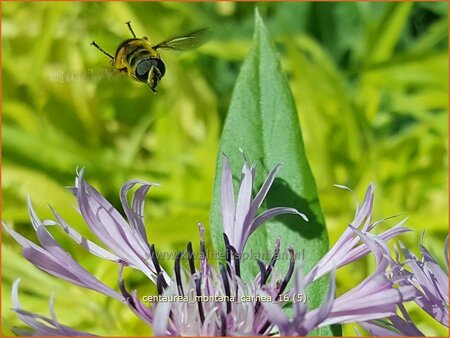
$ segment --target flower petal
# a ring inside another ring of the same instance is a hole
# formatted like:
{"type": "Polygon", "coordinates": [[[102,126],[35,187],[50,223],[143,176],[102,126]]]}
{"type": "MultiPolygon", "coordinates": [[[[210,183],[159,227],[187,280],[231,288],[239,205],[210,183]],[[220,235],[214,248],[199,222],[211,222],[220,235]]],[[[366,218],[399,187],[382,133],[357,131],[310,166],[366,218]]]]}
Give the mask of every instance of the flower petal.
{"type": "Polygon", "coordinates": [[[308,221],[307,217],[303,214],[298,211],[294,208],[284,207],[277,207],[266,210],[262,213],[256,217],[248,228],[244,230],[242,245],[242,249],[249,237],[259,226],[270,219],[279,215],[286,214],[295,214],[300,216],[306,221],[308,221]]]}
{"type": "MultiPolygon", "coordinates": [[[[288,316],[285,314],[280,305],[272,302],[263,302],[261,303],[270,322],[276,325],[279,328],[281,336],[290,334],[289,333],[290,322],[288,316]]],[[[260,296],[269,297],[269,294],[261,290],[259,293],[260,296]]]]}
{"type": "Polygon", "coordinates": [[[142,239],[141,245],[145,248],[146,244],[148,247],[147,241],[147,237],[146,233],[143,218],[144,220],[143,207],[144,209],[145,198],[148,191],[152,186],[159,186],[159,184],[153,183],[148,183],[143,181],[137,180],[130,180],[123,185],[120,192],[120,198],[125,214],[126,214],[132,228],[138,231],[140,236],[137,236],[138,239],[142,239]],[[138,188],[133,196],[131,206],[128,202],[127,197],[129,190],[133,188],[137,183],[142,185],[138,188]]]}
{"type": "Polygon", "coordinates": [[[230,243],[239,252],[241,252],[243,247],[242,243],[244,239],[242,235],[247,227],[248,227],[248,223],[244,223],[244,222],[249,211],[252,199],[253,177],[250,169],[245,162],[242,169],[242,177],[239,191],[236,206],[234,227],[231,238],[229,235],[230,243]]]}
{"type": "Polygon", "coordinates": [[[70,282],[77,285],[93,290],[111,297],[123,302],[125,300],[118,293],[101,282],[82,267],[56,243],[44,226],[38,227],[37,235],[44,248],[42,248],[25,238],[10,228],[5,224],[3,224],[4,228],[23,248],[23,256],[34,265],[40,269],[52,275],[70,282]]]}
{"type": "Polygon", "coordinates": [[[221,202],[222,214],[223,230],[226,235],[230,237],[234,230],[235,212],[235,206],[233,185],[232,178],[232,173],[225,155],[223,155],[222,175],[221,192],[221,202]]]}
{"type": "Polygon", "coordinates": [[[402,336],[404,335],[400,333],[393,329],[388,328],[387,326],[383,326],[371,321],[366,321],[364,322],[359,322],[359,323],[370,335],[375,336],[402,336]]]}
{"type": "Polygon", "coordinates": [[[95,243],[89,240],[84,237],[74,229],[68,225],[66,221],[52,208],[50,207],[54,215],[58,222],[56,224],[60,226],[74,241],[87,250],[98,257],[112,261],[116,262],[119,261],[119,257],[111,253],[99,246],[95,243]]]}
{"type": "Polygon", "coordinates": [[[276,175],[279,170],[282,164],[278,164],[271,170],[267,177],[256,196],[252,203],[251,209],[255,211],[256,213],[257,209],[261,207],[262,203],[266,196],[269,190],[272,185],[276,175]]]}
{"type": "Polygon", "coordinates": [[[133,230],[126,222],[117,210],[96,190],[85,181],[81,172],[78,177],[77,198],[81,213],[83,217],[92,231],[110,250],[124,261],[138,269],[148,276],[154,282],[156,282],[156,269],[150,261],[150,252],[147,244],[143,242],[138,232],[133,230]]]}
{"type": "Polygon", "coordinates": [[[50,311],[52,314],[52,319],[22,309],[18,297],[18,290],[20,279],[17,279],[12,286],[12,299],[13,309],[17,314],[20,320],[27,324],[32,329],[31,331],[15,330],[16,332],[36,336],[93,336],[92,334],[72,329],[57,322],[54,316],[53,303],[52,299],[50,303],[50,311]]]}

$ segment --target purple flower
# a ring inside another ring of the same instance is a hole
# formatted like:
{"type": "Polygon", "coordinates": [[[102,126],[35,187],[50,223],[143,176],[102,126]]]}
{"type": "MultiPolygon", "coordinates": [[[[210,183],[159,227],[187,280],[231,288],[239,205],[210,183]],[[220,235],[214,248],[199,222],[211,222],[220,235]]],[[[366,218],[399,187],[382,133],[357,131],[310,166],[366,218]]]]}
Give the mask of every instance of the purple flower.
{"type": "Polygon", "coordinates": [[[47,230],[45,226],[37,216],[32,206],[31,201],[28,204],[31,221],[42,247],[39,246],[25,238],[3,223],[4,228],[23,248],[22,252],[24,257],[34,265],[40,269],[54,276],[62,279],[76,285],[96,291],[123,302],[125,301],[124,297],[97,279],[86,270],[79,264],[62,248],[58,244],[47,230]]]}
{"type": "MultiPolygon", "coordinates": [[[[374,235],[364,234],[356,229],[352,228],[365,243],[375,255],[377,262],[377,268],[375,272],[364,280],[358,285],[343,295],[335,299],[334,295],[335,289],[335,268],[331,270],[330,286],[326,298],[318,309],[308,311],[306,304],[300,302],[294,303],[294,314],[292,320],[287,316],[279,305],[264,303],[270,320],[278,327],[281,335],[306,336],[313,328],[334,324],[350,323],[378,319],[395,315],[398,304],[414,299],[416,292],[415,288],[411,286],[394,287],[394,283],[399,281],[391,279],[387,270],[389,263],[389,250],[384,241],[374,235]]],[[[298,269],[294,287],[291,294],[294,296],[305,292],[305,283],[300,269],[298,269]]]]}
{"type": "MultiPolygon", "coordinates": [[[[294,213],[306,218],[295,209],[278,207],[256,215],[273,181],[279,165],[271,171],[254,200],[252,194],[255,166],[244,165],[236,205],[234,201],[231,172],[225,157],[222,180],[222,208],[226,262],[219,267],[211,265],[206,254],[203,225],[199,224],[201,253],[198,265],[195,261],[191,243],[187,245],[186,252],[179,252],[174,261],[173,276],[169,275],[160,265],[154,245],[149,243],[144,226],[143,213],[144,199],[152,184],[139,181],[129,181],[121,188],[120,197],[127,220],[96,190],[84,180],[84,170],[78,173],[75,187],[71,189],[77,199],[79,210],[87,225],[103,245],[87,240],[76,231],[52,208],[56,221],[41,221],[29,203],[31,222],[37,233],[41,246],[28,240],[4,224],[5,229],[23,248],[23,254],[30,262],[43,271],[82,287],[94,290],[124,303],[147,325],[158,335],[268,335],[277,331],[284,335],[304,335],[318,327],[336,323],[365,322],[396,315],[395,309],[417,293],[416,287],[397,276],[396,282],[405,282],[396,287],[387,266],[389,252],[385,244],[387,240],[408,230],[401,223],[377,236],[369,234],[378,222],[371,223],[373,187],[369,187],[361,208],[357,207],[355,219],[330,251],[303,277],[301,268],[297,267],[292,290],[286,289],[295,271],[296,260],[293,246],[289,247],[290,263],[287,271],[276,271],[276,265],[280,250],[281,237],[276,239],[272,259],[268,262],[255,261],[261,271],[251,280],[245,283],[240,276],[240,256],[249,237],[257,227],[271,217],[284,213],[294,213]],[[115,262],[119,265],[118,284],[119,292],[104,284],[77,263],[53,238],[45,226],[58,224],[70,237],[91,254],[115,262]],[[335,270],[371,252],[377,257],[377,270],[355,288],[335,299],[335,270]],[[319,309],[308,309],[306,304],[294,303],[294,318],[289,318],[281,308],[292,295],[304,293],[307,285],[327,274],[331,274],[329,291],[319,309]],[[125,267],[139,271],[155,284],[158,294],[146,301],[134,290],[129,291],[122,274],[125,267]],[[129,190],[139,184],[129,204],[127,197],[129,190]]],[[[35,335],[79,335],[84,334],[58,323],[51,302],[51,319],[23,310],[18,301],[18,280],[13,287],[13,309],[30,330],[17,332],[35,335]]]]}
{"type": "MultiPolygon", "coordinates": [[[[420,297],[416,298],[416,303],[444,326],[448,327],[448,320],[449,316],[448,309],[449,300],[448,287],[448,261],[446,258],[446,271],[444,271],[423,244],[420,245],[421,254],[422,256],[420,260],[400,242],[402,252],[406,260],[406,264],[411,270],[412,274],[410,276],[409,283],[417,288],[420,293],[420,297]]],[[[447,247],[448,243],[448,236],[445,241],[445,245],[444,258],[448,255],[447,247]]]]}
{"type": "MultiPolygon", "coordinates": [[[[400,242],[400,248],[405,258],[404,262],[399,262],[399,253],[395,261],[390,261],[401,286],[412,287],[416,290],[417,295],[414,300],[418,305],[443,326],[448,327],[448,307],[449,303],[448,292],[448,236],[445,240],[444,246],[445,270],[440,266],[428,250],[423,244],[423,235],[420,246],[421,256],[420,260],[400,242]]],[[[360,323],[369,333],[376,335],[380,335],[384,333],[391,335],[420,336],[424,335],[417,327],[410,317],[403,304],[399,304],[398,307],[402,316],[395,314],[386,320],[380,321],[373,321],[360,323]]]]}
{"type": "Polygon", "coordinates": [[[245,162],[242,169],[239,190],[237,198],[237,202],[235,202],[232,174],[227,158],[223,156],[222,186],[221,193],[222,219],[224,232],[227,236],[231,245],[235,248],[238,254],[241,254],[246,243],[250,235],[262,224],[271,218],[283,214],[289,213],[299,215],[306,221],[308,221],[307,217],[293,208],[283,207],[277,207],[269,209],[256,216],[257,211],[261,206],[275,178],[276,174],[280,168],[280,164],[271,170],[261,188],[254,198],[252,196],[256,165],[254,164],[250,166],[245,162]]]}
{"type": "MultiPolygon", "coordinates": [[[[162,285],[163,281],[158,281],[159,302],[154,301],[150,310],[154,319],[153,329],[156,335],[196,336],[201,335],[211,336],[268,334],[272,326],[257,296],[262,288],[266,289],[273,297],[277,297],[283,293],[292,275],[295,262],[293,249],[290,247],[291,261],[290,267],[284,277],[280,278],[272,272],[276,262],[280,244],[279,239],[276,243],[274,255],[269,264],[260,263],[261,274],[250,283],[246,283],[240,278],[238,257],[228,255],[226,264],[217,269],[209,264],[206,257],[203,235],[203,228],[200,223],[199,227],[201,235],[201,251],[200,267],[196,268],[190,244],[187,248],[188,269],[182,269],[181,262],[182,252],[177,255],[174,266],[174,275],[167,285],[162,285]]],[[[226,243],[228,251],[230,245],[226,243]]]]}
{"type": "MultiPolygon", "coordinates": [[[[174,264],[174,274],[171,279],[160,265],[154,246],[148,243],[143,220],[143,206],[145,196],[152,184],[138,181],[127,182],[121,189],[120,197],[128,222],[120,214],[103,196],[84,180],[84,170],[78,173],[75,187],[71,189],[77,199],[79,210],[89,228],[104,245],[106,249],[80,235],[52,208],[56,221],[40,221],[30,203],[29,208],[31,221],[38,235],[41,247],[28,240],[4,224],[6,231],[24,247],[24,256],[33,264],[44,271],[77,285],[97,291],[127,304],[132,311],[145,323],[154,328],[155,333],[180,335],[223,334],[244,334],[267,333],[271,326],[260,303],[256,300],[242,302],[229,300],[232,295],[234,300],[244,298],[253,299],[263,285],[272,295],[277,296],[284,292],[293,272],[295,263],[293,248],[288,249],[291,255],[291,266],[283,277],[273,272],[280,248],[280,239],[276,240],[273,258],[268,263],[258,262],[261,272],[249,285],[240,280],[240,262],[236,250],[224,235],[225,245],[227,252],[227,263],[218,270],[207,262],[205,244],[203,239],[204,227],[199,226],[202,250],[199,269],[195,265],[191,243],[187,245],[188,268],[184,269],[181,263],[181,252],[176,258],[174,264]],[[92,254],[119,264],[119,293],[99,281],[75,261],[56,242],[45,227],[54,224],[58,225],[75,241],[92,254]],[[189,296],[190,302],[152,302],[150,307],[143,303],[135,290],[129,292],[122,277],[122,272],[125,265],[141,272],[157,285],[158,296],[172,295],[189,296]],[[141,184],[134,194],[130,205],[127,199],[127,192],[137,183],[141,184]],[[229,299],[222,302],[203,301],[202,297],[229,299]],[[161,319],[168,310],[171,315],[169,321],[161,319]]],[[[17,301],[14,308],[20,319],[30,326],[33,334],[53,335],[71,335],[69,329],[58,323],[54,317],[43,322],[32,321],[28,318],[45,318],[39,315],[24,312],[17,301]]],[[[17,281],[12,298],[17,299],[17,281]]]]}
{"type": "Polygon", "coordinates": [[[23,330],[15,328],[14,331],[17,335],[24,336],[66,336],[90,336],[90,334],[72,329],[59,323],[54,312],[54,301],[53,296],[50,301],[50,308],[51,318],[32,313],[22,309],[18,297],[18,290],[20,279],[17,279],[12,286],[12,298],[13,308],[22,322],[26,323],[32,330],[23,330]]]}
{"type": "MultiPolygon", "coordinates": [[[[158,272],[151,259],[152,254],[152,249],[147,240],[145,229],[143,222],[143,209],[145,196],[151,186],[156,184],[147,183],[135,180],[129,181],[121,188],[120,195],[120,199],[124,210],[129,222],[127,222],[115,208],[96,190],[84,180],[84,170],[81,170],[76,181],[76,185],[72,190],[77,199],[80,212],[91,230],[104,244],[114,255],[112,260],[123,262],[125,265],[129,265],[142,272],[155,282],[157,277],[158,272]],[[127,200],[127,194],[130,189],[138,183],[141,184],[134,195],[130,206],[127,200]]],[[[71,237],[78,241],[79,235],[62,221],[61,218],[55,215],[71,237]]],[[[98,255],[98,250],[93,250],[91,246],[86,248],[91,252],[98,255]]],[[[83,237],[82,242],[90,243],[83,237]]]]}
{"type": "MultiPolygon", "coordinates": [[[[361,242],[360,234],[367,234],[373,230],[380,223],[388,218],[372,222],[372,215],[374,195],[374,187],[372,183],[367,188],[363,202],[360,208],[355,195],[356,207],[356,211],[354,219],[332,247],[311,270],[305,277],[305,284],[307,285],[335,269],[337,269],[361,258],[370,252],[370,248],[365,241],[361,242]],[[353,230],[358,229],[358,231],[353,230]]],[[[380,240],[387,241],[403,233],[411,230],[403,226],[407,219],[404,219],[394,226],[379,235],[380,240]]],[[[348,190],[353,193],[350,189],[344,186],[336,186],[348,190]]]]}
{"type": "MultiPolygon", "coordinates": [[[[317,327],[327,318],[330,313],[331,308],[335,295],[335,280],[334,269],[331,274],[330,285],[324,301],[320,308],[316,310],[308,311],[307,304],[300,301],[293,303],[293,317],[291,318],[284,312],[280,304],[273,303],[269,302],[263,303],[267,315],[272,324],[277,328],[281,336],[304,336],[317,327]]],[[[304,280],[301,267],[298,266],[294,286],[292,290],[293,295],[291,297],[305,296],[305,289],[304,280]]]]}

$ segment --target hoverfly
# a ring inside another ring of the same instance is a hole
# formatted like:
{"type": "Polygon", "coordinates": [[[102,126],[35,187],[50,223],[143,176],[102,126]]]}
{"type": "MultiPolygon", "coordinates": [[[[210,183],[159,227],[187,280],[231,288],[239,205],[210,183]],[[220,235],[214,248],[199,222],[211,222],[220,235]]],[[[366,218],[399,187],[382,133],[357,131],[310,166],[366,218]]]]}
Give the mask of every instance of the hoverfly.
{"type": "Polygon", "coordinates": [[[126,22],[127,25],[133,37],[122,42],[118,47],[114,56],[103,49],[94,41],[91,44],[111,59],[111,63],[113,67],[126,76],[130,77],[139,82],[146,83],[152,91],[156,93],[156,88],[166,71],[166,67],[159,54],[158,49],[168,49],[178,51],[199,47],[204,41],[205,34],[207,28],[197,30],[185,35],[177,36],[154,45],[150,44],[147,37],[137,38],[131,26],[131,22],[126,22]]]}

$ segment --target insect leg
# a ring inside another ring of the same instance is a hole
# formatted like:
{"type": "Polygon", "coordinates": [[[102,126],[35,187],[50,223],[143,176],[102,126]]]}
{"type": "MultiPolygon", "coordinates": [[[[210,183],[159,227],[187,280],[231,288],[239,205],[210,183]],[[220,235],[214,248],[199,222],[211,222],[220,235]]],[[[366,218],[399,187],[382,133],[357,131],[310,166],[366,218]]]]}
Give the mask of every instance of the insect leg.
{"type": "Polygon", "coordinates": [[[157,93],[156,89],[157,83],[158,85],[157,80],[155,82],[155,76],[154,76],[156,67],[152,66],[151,67],[148,76],[147,80],[147,84],[154,93],[157,93]]]}
{"type": "Polygon", "coordinates": [[[130,21],[126,22],[126,23],[134,38],[136,38],[136,36],[131,26],[131,21],[130,21]]]}
{"type": "Polygon", "coordinates": [[[109,53],[104,50],[94,41],[92,41],[91,45],[92,45],[102,52],[104,54],[108,56],[109,58],[114,59],[114,57],[109,53]]]}

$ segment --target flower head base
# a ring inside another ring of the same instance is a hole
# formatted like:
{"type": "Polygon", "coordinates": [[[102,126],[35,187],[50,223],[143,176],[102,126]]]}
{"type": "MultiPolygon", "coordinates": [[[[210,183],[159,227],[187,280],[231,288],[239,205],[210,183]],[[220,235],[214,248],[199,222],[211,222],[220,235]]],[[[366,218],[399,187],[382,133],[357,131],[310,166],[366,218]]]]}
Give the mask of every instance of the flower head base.
{"type": "MultiPolygon", "coordinates": [[[[218,269],[208,263],[205,249],[203,236],[201,234],[201,246],[202,250],[199,269],[197,268],[193,258],[192,247],[188,242],[187,248],[188,268],[184,269],[181,265],[182,252],[177,255],[174,265],[174,275],[168,283],[158,279],[157,286],[159,296],[163,299],[173,301],[154,302],[151,307],[155,334],[160,335],[192,336],[203,335],[209,336],[216,335],[240,335],[263,334],[268,333],[272,326],[268,320],[263,308],[258,300],[258,293],[263,288],[269,292],[273,297],[277,297],[283,293],[291,277],[295,262],[293,250],[289,249],[292,257],[291,264],[284,278],[279,279],[272,269],[276,263],[280,243],[277,239],[274,256],[269,264],[260,263],[261,275],[249,284],[241,280],[239,272],[239,264],[229,256],[225,264],[218,269]]],[[[203,234],[203,226],[199,224],[200,233],[203,234]]]]}

